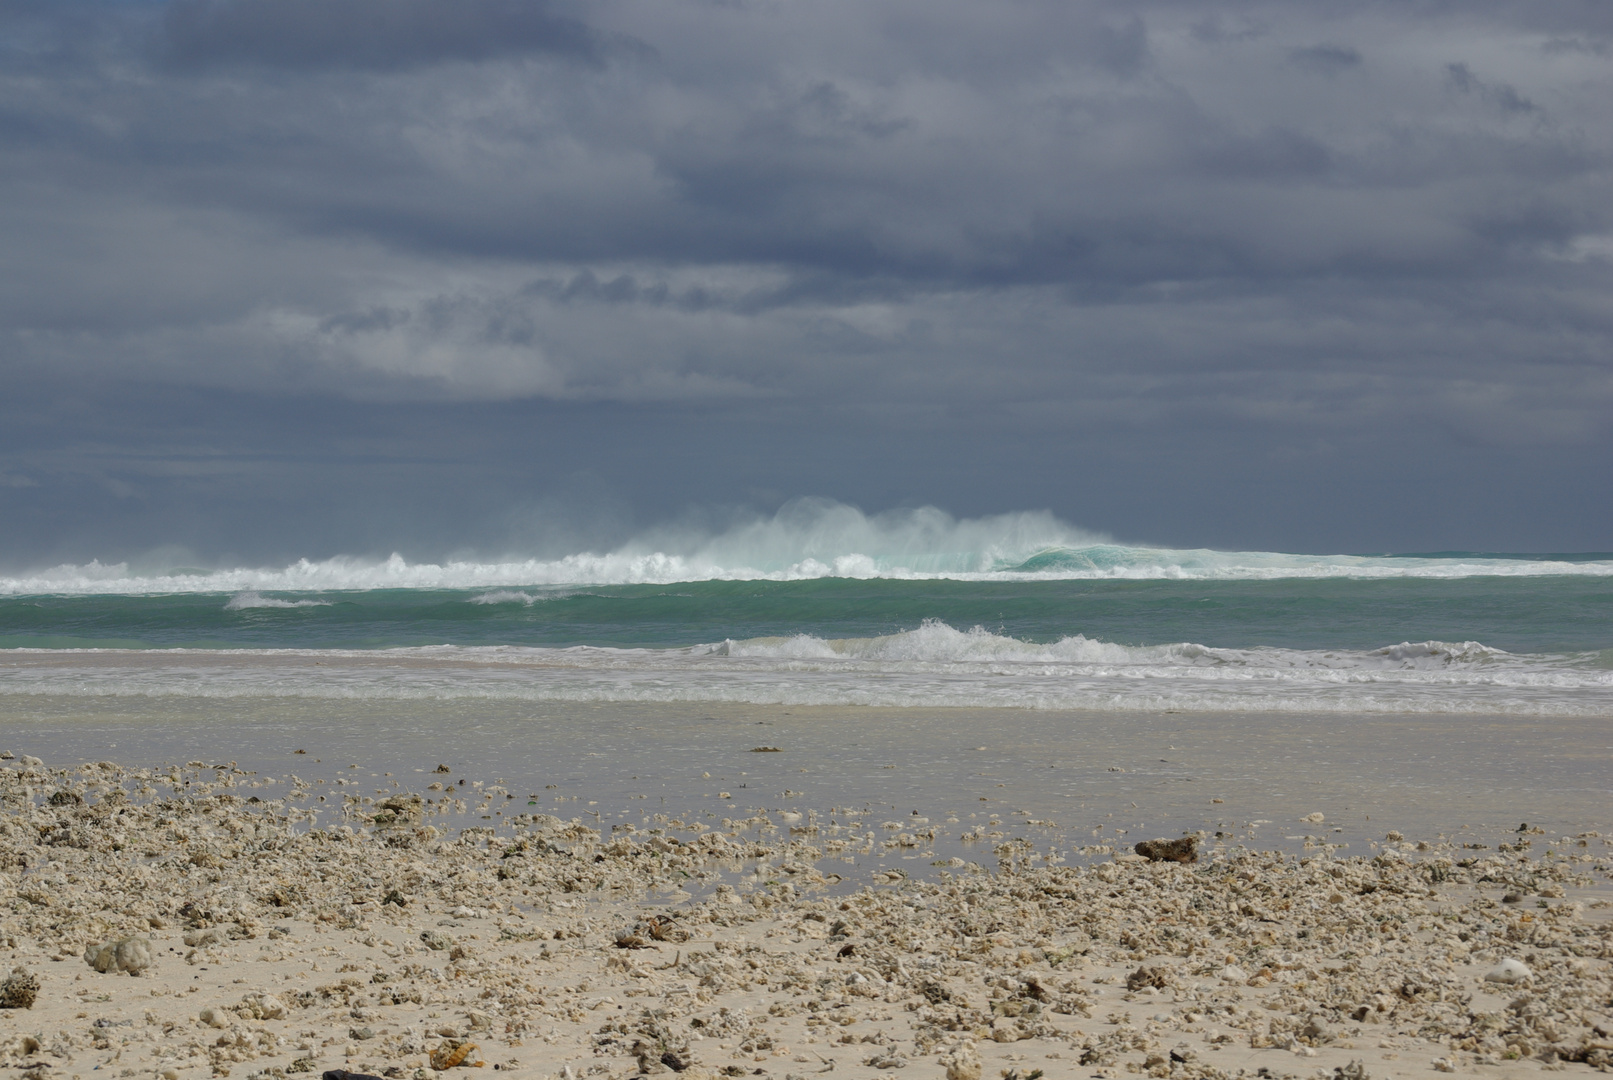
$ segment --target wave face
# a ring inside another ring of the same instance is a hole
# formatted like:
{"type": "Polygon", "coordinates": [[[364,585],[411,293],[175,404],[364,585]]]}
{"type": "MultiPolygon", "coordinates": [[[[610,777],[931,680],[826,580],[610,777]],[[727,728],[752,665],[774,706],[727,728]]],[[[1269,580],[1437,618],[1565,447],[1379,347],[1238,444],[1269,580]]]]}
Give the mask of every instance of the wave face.
{"type": "Polygon", "coordinates": [[[809,706],[984,707],[1142,712],[1497,714],[1520,716],[1604,715],[1613,711],[1613,653],[1519,655],[1473,642],[1410,641],[1368,650],[1218,648],[1188,642],[1132,647],[1076,635],[1043,644],[932,621],[909,631],[867,638],[829,639],[809,635],[733,640],[679,649],[480,647],[438,647],[379,650],[11,650],[0,654],[0,693],[106,697],[142,695],[225,698],[408,699],[478,699],[547,702],[656,702],[709,701],[809,706]]]}
{"type": "Polygon", "coordinates": [[[320,560],[303,559],[284,567],[139,571],[127,563],[71,565],[0,578],[0,596],[295,593],[391,589],[491,589],[483,603],[528,602],[513,590],[566,586],[661,584],[710,581],[798,581],[830,578],[963,581],[1128,580],[1226,581],[1304,579],[1457,579],[1470,577],[1613,576],[1613,554],[1544,556],[1452,552],[1417,556],[1316,555],[1171,549],[1121,544],[1062,522],[1047,512],[1026,512],[960,520],[932,507],[867,515],[853,507],[822,500],[800,500],[769,517],[743,523],[717,534],[668,527],[654,530],[611,552],[578,552],[555,559],[412,562],[397,553],[382,561],[343,556],[320,560]]]}

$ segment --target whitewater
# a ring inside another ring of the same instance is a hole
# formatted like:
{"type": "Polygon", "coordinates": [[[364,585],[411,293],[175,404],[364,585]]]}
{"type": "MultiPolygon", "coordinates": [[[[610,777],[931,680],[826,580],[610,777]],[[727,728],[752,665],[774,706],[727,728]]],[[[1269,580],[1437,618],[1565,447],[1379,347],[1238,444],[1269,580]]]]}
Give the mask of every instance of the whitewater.
{"type": "Polygon", "coordinates": [[[1144,712],[1214,712],[1488,714],[1543,717],[1613,714],[1613,667],[1604,653],[1521,657],[1475,643],[1409,642],[1369,651],[1216,648],[1188,643],[1134,648],[1077,636],[1042,645],[933,621],[907,632],[866,639],[824,639],[808,635],[718,642],[683,648],[631,649],[596,647],[445,646],[385,649],[165,650],[10,650],[0,655],[0,694],[48,694],[75,697],[301,698],[315,700],[409,700],[539,702],[724,702],[756,705],[1015,708],[1144,712]]]}
{"type": "Polygon", "coordinates": [[[678,583],[702,581],[796,581],[828,578],[985,581],[996,580],[1204,580],[1359,579],[1574,576],[1613,577],[1613,556],[1582,559],[1470,553],[1446,556],[1301,555],[1281,553],[1158,549],[1106,544],[1077,547],[1048,546],[1015,558],[984,552],[877,555],[853,552],[823,558],[807,557],[781,566],[769,561],[724,563],[705,556],[660,552],[578,553],[551,560],[411,562],[397,552],[380,561],[341,556],[322,560],[301,559],[281,568],[177,569],[139,572],[127,563],[64,565],[32,573],[0,577],[0,596],[113,594],[319,592],[404,588],[425,589],[502,588],[678,583]]]}

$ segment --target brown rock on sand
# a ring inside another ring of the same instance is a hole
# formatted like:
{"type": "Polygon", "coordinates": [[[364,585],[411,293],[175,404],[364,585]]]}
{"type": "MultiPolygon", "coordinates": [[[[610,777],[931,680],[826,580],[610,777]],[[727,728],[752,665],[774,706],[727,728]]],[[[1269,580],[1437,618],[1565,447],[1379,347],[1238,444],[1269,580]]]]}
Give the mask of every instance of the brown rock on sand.
{"type": "Polygon", "coordinates": [[[1182,863],[1196,862],[1198,857],[1196,837],[1186,836],[1175,840],[1164,838],[1140,842],[1135,845],[1135,852],[1151,861],[1174,861],[1182,863]]]}
{"type": "Polygon", "coordinates": [[[24,967],[16,967],[10,976],[0,983],[0,1008],[11,1009],[32,1009],[39,989],[38,979],[24,967]]]}

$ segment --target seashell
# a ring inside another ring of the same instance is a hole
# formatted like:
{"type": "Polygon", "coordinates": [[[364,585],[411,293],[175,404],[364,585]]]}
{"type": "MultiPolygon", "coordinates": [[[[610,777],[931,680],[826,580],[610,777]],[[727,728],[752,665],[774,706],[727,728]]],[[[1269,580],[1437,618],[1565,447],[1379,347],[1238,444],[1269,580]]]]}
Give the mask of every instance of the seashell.
{"type": "Polygon", "coordinates": [[[470,1056],[478,1049],[475,1044],[456,1040],[446,1040],[433,1051],[430,1058],[432,1067],[439,1071],[444,1071],[465,1063],[470,1056]]]}

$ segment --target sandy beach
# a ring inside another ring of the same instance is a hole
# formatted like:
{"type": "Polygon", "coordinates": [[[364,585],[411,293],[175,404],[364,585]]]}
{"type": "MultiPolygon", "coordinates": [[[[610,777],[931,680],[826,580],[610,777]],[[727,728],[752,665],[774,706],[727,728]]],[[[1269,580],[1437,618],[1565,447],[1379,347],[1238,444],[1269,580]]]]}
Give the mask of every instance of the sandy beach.
{"type": "Polygon", "coordinates": [[[1148,861],[1123,842],[1050,842],[1025,819],[997,813],[983,821],[836,807],[805,813],[726,802],[720,814],[645,813],[633,822],[541,804],[539,796],[453,769],[392,779],[288,769],[275,773],[212,760],[158,768],[106,761],[69,765],[17,754],[0,768],[0,968],[10,974],[0,1010],[0,1059],[15,1077],[274,1077],[339,1068],[417,1080],[474,1066],[533,1077],[888,1075],[948,1077],[1178,1076],[1415,1077],[1449,1072],[1506,1078],[1552,1069],[1605,1071],[1613,1051],[1613,914],[1608,841],[1594,830],[1554,834],[1526,824],[1498,843],[1393,832],[1356,855],[1325,842],[1324,819],[1283,822],[1316,840],[1293,852],[1262,850],[1245,837],[1191,830],[1197,862],[1148,861]],[[925,856],[923,874],[867,861],[874,851],[925,856]]]}

